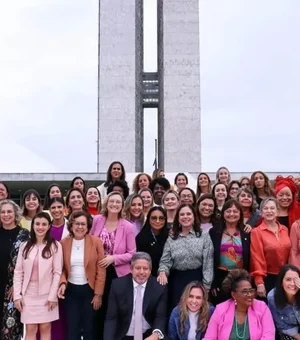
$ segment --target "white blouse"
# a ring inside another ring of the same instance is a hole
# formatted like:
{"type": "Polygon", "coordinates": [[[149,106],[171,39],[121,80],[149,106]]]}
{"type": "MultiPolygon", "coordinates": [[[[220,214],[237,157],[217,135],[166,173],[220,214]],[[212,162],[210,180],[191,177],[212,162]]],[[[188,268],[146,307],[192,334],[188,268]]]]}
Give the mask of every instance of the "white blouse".
{"type": "Polygon", "coordinates": [[[71,264],[70,262],[71,268],[70,275],[68,281],[73,284],[76,285],[82,285],[87,284],[87,280],[85,272],[84,261],[85,240],[84,239],[80,240],[77,240],[73,239],[71,253],[71,264]]]}
{"type": "Polygon", "coordinates": [[[198,312],[193,312],[189,311],[189,317],[190,327],[187,340],[196,340],[197,321],[198,317],[198,312]]]}

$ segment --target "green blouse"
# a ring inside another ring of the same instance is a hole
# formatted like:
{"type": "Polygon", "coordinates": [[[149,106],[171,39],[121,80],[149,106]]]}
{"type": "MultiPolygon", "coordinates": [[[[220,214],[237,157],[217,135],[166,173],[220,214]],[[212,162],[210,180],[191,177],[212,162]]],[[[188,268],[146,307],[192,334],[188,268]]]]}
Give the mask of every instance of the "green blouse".
{"type": "Polygon", "coordinates": [[[233,326],[231,331],[229,340],[250,340],[250,336],[249,327],[247,319],[245,320],[246,324],[245,326],[245,323],[241,324],[236,323],[236,319],[234,319],[234,321],[233,326]],[[238,335],[237,333],[236,331],[238,331],[238,335]]]}

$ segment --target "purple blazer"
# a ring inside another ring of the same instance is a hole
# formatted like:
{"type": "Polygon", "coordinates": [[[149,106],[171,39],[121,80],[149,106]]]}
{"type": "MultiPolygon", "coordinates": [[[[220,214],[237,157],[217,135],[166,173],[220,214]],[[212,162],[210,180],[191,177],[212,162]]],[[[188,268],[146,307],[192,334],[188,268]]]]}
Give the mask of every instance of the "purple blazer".
{"type": "MultiPolygon", "coordinates": [[[[119,219],[118,225],[117,225],[115,242],[113,252],[115,270],[119,278],[130,273],[130,265],[131,259],[133,255],[136,251],[136,247],[134,229],[131,223],[124,219],[119,219]]],[[[100,236],[106,221],[106,217],[102,215],[98,215],[94,217],[93,222],[92,228],[90,234],[100,238],[100,236]]]]}
{"type": "MultiPolygon", "coordinates": [[[[248,312],[248,321],[251,340],[275,340],[275,327],[271,313],[267,305],[262,301],[254,299],[252,306],[249,307],[248,312]]],[[[233,326],[235,313],[235,302],[231,299],[216,306],[215,310],[209,322],[205,336],[203,340],[214,340],[229,339],[231,331],[233,326]]]]}

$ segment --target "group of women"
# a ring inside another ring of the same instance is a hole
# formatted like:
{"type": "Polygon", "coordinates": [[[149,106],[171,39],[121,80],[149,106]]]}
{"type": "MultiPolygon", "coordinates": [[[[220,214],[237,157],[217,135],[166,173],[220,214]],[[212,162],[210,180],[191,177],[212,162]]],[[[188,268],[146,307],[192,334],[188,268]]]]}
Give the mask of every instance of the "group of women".
{"type": "Polygon", "coordinates": [[[298,202],[299,179],[277,177],[273,187],[264,172],[257,171],[249,178],[231,181],[230,172],[224,166],[217,171],[214,186],[206,173],[199,173],[196,192],[188,187],[188,177],[182,172],[176,176],[174,186],[169,183],[162,170],[156,170],[152,176],[142,173],[136,177],[130,190],[127,183],[124,166],[119,162],[113,162],[109,167],[106,181],[98,187],[86,187],[84,179],[75,177],[65,198],[58,184],[52,184],[48,189],[43,202],[38,192],[33,189],[25,192],[20,208],[9,197],[9,188],[0,181],[0,289],[1,339],[10,340],[20,339],[25,324],[26,339],[56,340],[103,339],[103,329],[112,279],[129,274],[132,255],[137,251],[147,252],[152,258],[152,274],[161,285],[168,285],[168,306],[169,318],[168,336],[169,340],[230,339],[275,339],[275,325],[279,339],[300,339],[300,270],[300,206],[298,202]]]}

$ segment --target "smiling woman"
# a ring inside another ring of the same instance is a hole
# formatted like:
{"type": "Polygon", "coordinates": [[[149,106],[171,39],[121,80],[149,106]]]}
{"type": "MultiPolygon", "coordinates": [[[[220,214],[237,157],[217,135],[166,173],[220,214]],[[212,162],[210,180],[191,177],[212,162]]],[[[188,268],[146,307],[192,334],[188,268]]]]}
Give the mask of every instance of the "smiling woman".
{"type": "MultiPolygon", "coordinates": [[[[11,200],[4,200],[0,202],[0,259],[1,257],[0,266],[0,312],[1,332],[4,332],[8,339],[16,339],[20,337],[23,328],[20,322],[20,316],[18,311],[13,304],[13,277],[19,250],[21,243],[28,240],[29,236],[28,230],[20,227],[19,223],[21,219],[21,212],[19,207],[11,200]]],[[[1,336],[4,334],[0,332],[1,336]]]]}
{"type": "Polygon", "coordinates": [[[260,297],[265,298],[267,293],[274,288],[280,269],[283,265],[287,264],[291,247],[291,242],[289,237],[288,230],[285,226],[280,224],[277,220],[278,212],[278,204],[275,198],[270,197],[264,199],[261,204],[261,212],[263,220],[261,224],[252,230],[251,235],[251,256],[250,261],[251,274],[254,278],[258,294],[260,297]]]}
{"type": "Polygon", "coordinates": [[[36,190],[32,189],[30,189],[24,193],[21,205],[21,207],[23,211],[23,216],[20,223],[21,226],[29,230],[30,230],[32,220],[36,214],[42,210],[41,202],[41,198],[39,194],[36,190]]]}
{"type": "Polygon", "coordinates": [[[33,339],[39,330],[41,338],[51,338],[51,322],[57,320],[59,317],[57,293],[62,269],[62,245],[51,237],[51,220],[49,214],[44,212],[40,212],[33,218],[30,234],[30,239],[21,246],[19,252],[14,275],[14,304],[21,314],[21,322],[26,324],[26,336],[33,339]]]}
{"type": "Polygon", "coordinates": [[[141,231],[136,237],[136,243],[137,251],[147,252],[151,256],[152,262],[152,275],[156,277],[158,273],[159,262],[163,252],[163,249],[169,233],[167,226],[167,219],[165,210],[161,207],[156,206],[151,208],[147,216],[147,219],[144,226],[141,231]]]}
{"type": "Polygon", "coordinates": [[[196,281],[193,281],[186,286],[184,290],[179,303],[178,306],[173,309],[169,322],[169,340],[186,339],[201,340],[207,328],[208,322],[214,310],[213,306],[209,305],[207,292],[201,283],[196,281]]]}
{"type": "Polygon", "coordinates": [[[68,229],[69,227],[70,237],[66,238],[62,241],[63,252],[64,256],[63,260],[64,264],[63,271],[60,281],[60,287],[58,293],[59,297],[65,299],[65,308],[66,308],[68,340],[76,339],[80,339],[83,331],[83,337],[86,339],[93,339],[95,335],[95,320],[96,312],[101,306],[106,274],[106,269],[98,264],[104,259],[104,251],[102,242],[95,237],[88,234],[92,226],[92,218],[86,211],[76,211],[71,214],[68,229]]]}
{"type": "Polygon", "coordinates": [[[206,289],[210,289],[213,277],[213,245],[209,235],[206,233],[202,233],[196,213],[191,204],[181,204],[177,210],[173,225],[172,234],[168,238],[165,244],[163,252],[159,265],[159,275],[157,279],[160,284],[164,285],[168,283],[169,299],[169,311],[171,312],[179,301],[185,285],[195,280],[203,282],[206,289]]]}
{"type": "Polygon", "coordinates": [[[268,304],[270,309],[276,326],[280,334],[280,339],[285,340],[300,339],[300,329],[299,324],[295,315],[299,315],[300,311],[300,270],[296,266],[290,265],[286,265],[281,268],[278,276],[278,280],[275,288],[270,291],[268,295],[268,304]]]}
{"type": "Polygon", "coordinates": [[[216,306],[216,308],[209,322],[207,331],[203,340],[220,339],[228,339],[232,340],[247,339],[259,340],[264,339],[275,339],[275,329],[271,313],[267,305],[262,301],[254,299],[255,295],[255,289],[253,288],[250,274],[246,270],[240,269],[233,269],[227,276],[224,281],[222,287],[226,294],[232,298],[216,306]]]}
{"type": "Polygon", "coordinates": [[[77,211],[85,210],[86,212],[87,206],[86,200],[84,194],[80,189],[76,188],[72,188],[67,192],[66,201],[66,205],[69,211],[69,213],[66,217],[68,220],[69,218],[71,213],[77,211]]]}
{"type": "Polygon", "coordinates": [[[100,214],[101,208],[102,210],[101,196],[100,192],[97,187],[93,186],[91,186],[87,189],[86,193],[86,197],[87,207],[88,212],[93,216],[100,214]]]}
{"type": "Polygon", "coordinates": [[[125,218],[133,225],[135,232],[135,236],[140,232],[144,224],[145,217],[144,214],[144,205],[143,200],[140,195],[136,194],[131,194],[126,200],[124,206],[124,210],[125,218]]]}
{"type": "Polygon", "coordinates": [[[231,270],[236,269],[244,269],[249,270],[250,252],[250,237],[249,233],[246,233],[244,229],[243,216],[242,208],[237,201],[231,199],[225,203],[221,213],[221,219],[219,223],[216,227],[209,230],[209,233],[214,246],[214,280],[212,286],[212,293],[215,304],[222,302],[229,297],[222,290],[222,282],[231,270]]]}
{"type": "Polygon", "coordinates": [[[130,263],[132,256],[136,251],[134,228],[132,224],[123,218],[124,198],[120,192],[111,192],[106,198],[103,204],[102,210],[102,214],[94,217],[93,224],[90,234],[100,238],[103,244],[105,257],[98,263],[101,268],[106,268],[106,278],[103,297],[102,300],[102,307],[97,314],[97,323],[96,336],[99,340],[103,339],[104,322],[108,304],[108,297],[112,281],[114,278],[124,276],[130,273],[130,263]]]}

